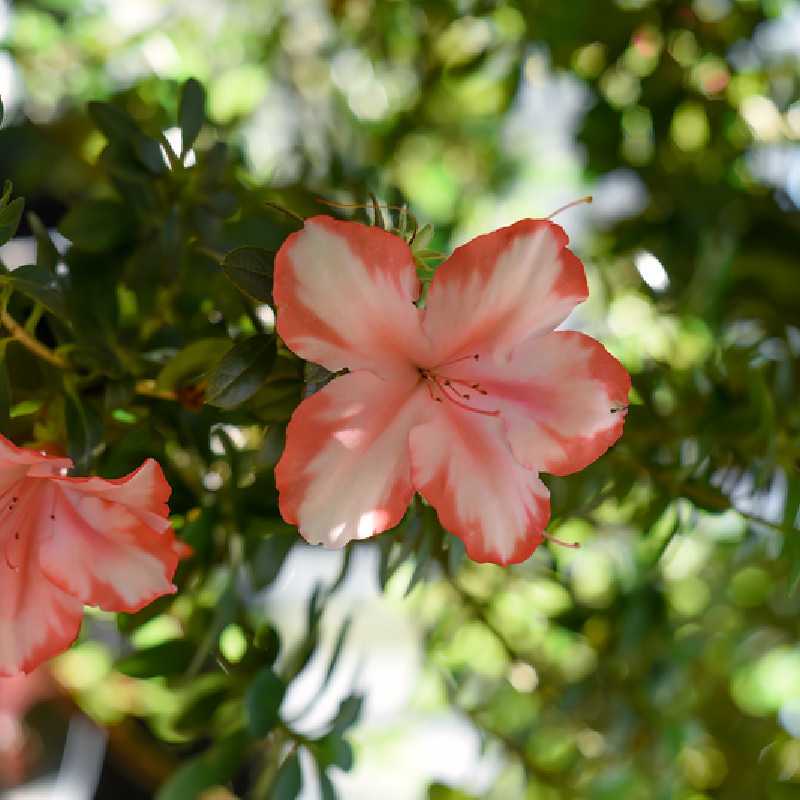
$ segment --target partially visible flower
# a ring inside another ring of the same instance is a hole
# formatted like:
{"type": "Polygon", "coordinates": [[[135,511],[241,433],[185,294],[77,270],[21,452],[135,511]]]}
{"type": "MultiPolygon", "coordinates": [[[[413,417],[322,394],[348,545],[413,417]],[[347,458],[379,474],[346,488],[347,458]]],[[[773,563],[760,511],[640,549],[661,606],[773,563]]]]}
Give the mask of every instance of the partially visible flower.
{"type": "Polygon", "coordinates": [[[31,706],[53,694],[54,688],[44,666],[29,674],[20,674],[0,679],[0,786],[15,786],[22,782],[36,755],[35,739],[24,723],[25,714],[31,706]]]}
{"type": "Polygon", "coordinates": [[[541,541],[550,514],[548,490],[538,477],[539,470],[563,476],[581,469],[603,454],[622,435],[630,378],[624,368],[595,340],[580,333],[554,331],[589,293],[582,264],[568,248],[565,231],[548,220],[524,220],[459,247],[437,270],[423,309],[416,304],[421,291],[412,254],[405,240],[380,229],[321,216],[306,220],[304,229],[288,237],[277,255],[274,285],[278,333],[295,353],[332,371],[350,370],[299,405],[288,426],[286,449],[275,471],[282,514],[310,542],[339,548],[354,539],[365,539],[397,525],[416,490],[436,509],[445,528],[461,538],[471,559],[504,564],[526,560],[541,541]]]}
{"type": "Polygon", "coordinates": [[[17,447],[0,435],[0,677],[30,671],[45,660],[65,650],[78,635],[84,603],[115,612],[136,612],[160,596],[176,592],[171,582],[179,559],[175,538],[168,520],[168,501],[171,490],[158,463],[150,459],[129,476],[115,480],[67,477],[66,472],[73,465],[69,459],[47,456],[38,451],[17,447]]]}

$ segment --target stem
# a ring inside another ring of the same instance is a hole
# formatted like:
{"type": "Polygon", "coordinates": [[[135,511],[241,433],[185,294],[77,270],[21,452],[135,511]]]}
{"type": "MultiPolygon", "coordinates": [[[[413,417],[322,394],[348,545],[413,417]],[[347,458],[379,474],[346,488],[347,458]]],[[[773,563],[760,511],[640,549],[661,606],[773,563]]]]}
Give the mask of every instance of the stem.
{"type": "MultiPolygon", "coordinates": [[[[274,731],[267,741],[266,746],[267,758],[266,763],[257,780],[250,796],[255,800],[269,796],[269,791],[272,787],[281,765],[286,758],[281,758],[282,747],[288,738],[286,734],[286,729],[281,727],[274,731]]],[[[291,746],[285,757],[290,757],[296,750],[298,745],[295,741],[291,746]]]]}
{"type": "Polygon", "coordinates": [[[10,333],[12,337],[28,350],[43,360],[60,369],[67,369],[69,365],[63,358],[51,349],[41,343],[16,322],[10,314],[3,308],[0,312],[0,322],[10,333]]]}
{"type": "Polygon", "coordinates": [[[197,252],[206,256],[219,264],[222,264],[224,260],[224,255],[217,251],[199,244],[195,244],[194,248],[197,252]]]}
{"type": "Polygon", "coordinates": [[[159,141],[165,153],[171,169],[174,172],[184,167],[182,161],[174,151],[171,144],[163,133],[159,135],[159,141]]]}
{"type": "Polygon", "coordinates": [[[135,388],[136,394],[141,396],[174,401],[178,398],[175,392],[170,390],[164,390],[158,389],[154,380],[150,379],[145,379],[137,382],[135,388]]]}
{"type": "Polygon", "coordinates": [[[292,218],[297,221],[302,225],[305,225],[305,219],[298,214],[278,204],[268,201],[263,201],[266,206],[282,213],[292,218]]]}

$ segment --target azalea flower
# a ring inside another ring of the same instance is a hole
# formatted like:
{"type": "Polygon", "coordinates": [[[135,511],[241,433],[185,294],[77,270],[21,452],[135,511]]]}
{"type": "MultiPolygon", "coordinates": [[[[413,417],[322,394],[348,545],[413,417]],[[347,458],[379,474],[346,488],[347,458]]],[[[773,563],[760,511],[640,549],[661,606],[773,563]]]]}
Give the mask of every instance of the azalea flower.
{"type": "Polygon", "coordinates": [[[53,694],[55,688],[43,666],[30,674],[23,674],[0,679],[0,786],[14,787],[20,784],[31,766],[36,754],[36,740],[25,724],[24,719],[29,708],[53,694]]]}
{"type": "Polygon", "coordinates": [[[300,404],[288,425],[285,451],[275,471],[282,515],[311,543],[335,547],[385,531],[399,523],[415,491],[437,510],[442,526],[463,540],[471,559],[506,564],[526,560],[540,543],[550,514],[549,493],[538,472],[566,475],[582,469],[605,452],[622,435],[630,378],[624,368],[595,340],[581,333],[554,330],[589,295],[583,265],[568,248],[564,230],[549,220],[524,220],[460,246],[436,271],[423,308],[418,302],[421,288],[411,250],[403,239],[376,227],[317,216],[286,240],[276,257],[274,285],[278,333],[293,352],[334,372],[349,370],[300,404]]]}
{"type": "Polygon", "coordinates": [[[45,660],[65,650],[78,635],[84,603],[115,612],[135,612],[162,595],[176,592],[171,582],[180,555],[167,517],[170,489],[157,462],[149,460],[129,476],[117,480],[65,477],[72,461],[16,446],[0,435],[0,677],[30,671],[45,660]]]}

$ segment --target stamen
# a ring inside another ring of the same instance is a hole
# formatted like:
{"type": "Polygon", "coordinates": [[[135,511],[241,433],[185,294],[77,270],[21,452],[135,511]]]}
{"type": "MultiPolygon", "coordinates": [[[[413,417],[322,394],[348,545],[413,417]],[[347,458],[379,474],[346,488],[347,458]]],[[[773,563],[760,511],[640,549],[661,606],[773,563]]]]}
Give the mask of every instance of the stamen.
{"type": "Polygon", "coordinates": [[[432,376],[432,379],[441,390],[444,397],[456,405],[466,410],[487,416],[498,416],[500,412],[497,410],[490,411],[474,407],[462,402],[458,397],[462,397],[456,392],[456,396],[446,391],[448,387],[452,393],[456,390],[451,387],[440,383],[438,378],[432,376]]]}
{"type": "Polygon", "coordinates": [[[559,208],[548,216],[547,219],[552,219],[559,214],[576,206],[584,204],[590,204],[593,202],[593,198],[590,194],[577,200],[571,202],[559,208]]]}
{"type": "Polygon", "coordinates": [[[485,396],[489,394],[481,387],[479,383],[472,383],[461,379],[453,378],[447,378],[447,382],[448,381],[453,384],[460,384],[460,385],[476,391],[485,396]]]}
{"type": "Polygon", "coordinates": [[[546,530],[542,532],[543,537],[552,542],[561,546],[571,549],[580,549],[581,544],[577,542],[567,542],[549,534],[546,530]]]}
{"type": "Polygon", "coordinates": [[[438,366],[440,367],[444,367],[448,366],[468,360],[479,361],[480,357],[479,354],[472,354],[455,359],[451,361],[444,362],[438,366]]]}
{"type": "Polygon", "coordinates": [[[423,371],[421,373],[424,379],[430,395],[431,399],[437,402],[442,402],[442,398],[436,396],[433,391],[432,385],[433,381],[427,372],[423,371]]]}
{"type": "Polygon", "coordinates": [[[626,404],[626,405],[615,407],[610,408],[610,413],[614,414],[619,413],[625,411],[627,411],[629,407],[630,406],[626,404]]]}

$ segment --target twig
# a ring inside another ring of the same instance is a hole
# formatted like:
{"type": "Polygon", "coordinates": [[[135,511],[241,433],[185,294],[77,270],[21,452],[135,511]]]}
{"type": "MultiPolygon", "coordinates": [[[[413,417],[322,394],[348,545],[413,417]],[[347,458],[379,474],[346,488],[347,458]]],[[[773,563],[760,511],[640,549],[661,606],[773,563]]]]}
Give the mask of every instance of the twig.
{"type": "Polygon", "coordinates": [[[11,334],[14,339],[31,352],[43,360],[60,369],[68,369],[68,362],[54,351],[43,344],[30,334],[20,325],[16,321],[4,308],[0,312],[0,322],[11,334]]]}

